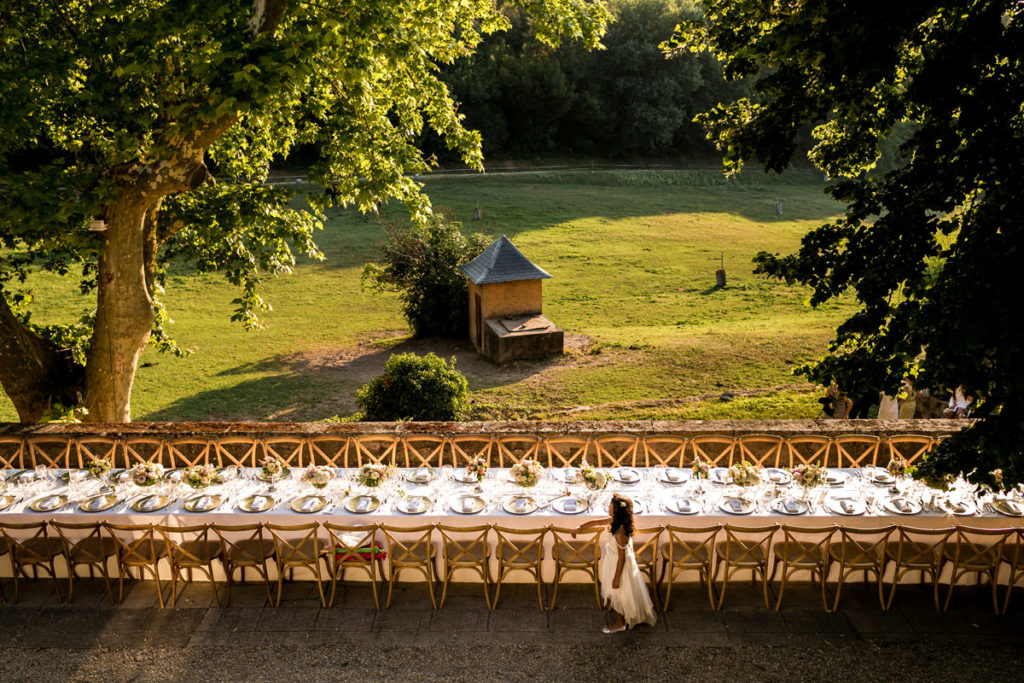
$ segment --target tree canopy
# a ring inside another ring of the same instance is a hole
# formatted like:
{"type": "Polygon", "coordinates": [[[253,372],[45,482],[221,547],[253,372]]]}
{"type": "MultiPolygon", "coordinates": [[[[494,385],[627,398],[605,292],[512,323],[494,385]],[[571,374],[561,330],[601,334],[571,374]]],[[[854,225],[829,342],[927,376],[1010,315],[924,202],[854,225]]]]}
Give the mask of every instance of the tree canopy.
{"type": "Polygon", "coordinates": [[[912,0],[896,3],[765,3],[754,0],[706,0],[706,17],[682,24],[669,50],[709,51],[721,60],[727,77],[754,77],[752,96],[719,105],[699,118],[731,171],[754,159],[772,172],[784,171],[794,154],[796,135],[811,125],[814,141],[809,157],[832,178],[829,192],[847,206],[844,216],[807,234],[798,253],[785,256],[762,253],[756,260],[759,273],[811,285],[814,306],[851,290],[861,309],[838,328],[828,356],[802,370],[823,385],[834,376],[849,393],[884,390],[895,396],[902,375],[917,375],[920,386],[950,390],[960,384],[977,397],[978,424],[945,441],[922,469],[926,473],[978,469],[982,476],[997,467],[1014,480],[1024,480],[1024,351],[1017,320],[1024,280],[1024,180],[1020,171],[1024,146],[1024,4],[1011,0],[912,0]],[[881,149],[897,138],[903,162],[887,169],[874,167],[881,149]]]}
{"type": "MultiPolygon", "coordinates": [[[[0,380],[23,420],[37,420],[57,403],[88,408],[88,420],[129,420],[131,387],[139,357],[148,342],[173,350],[161,302],[166,265],[173,259],[202,271],[218,270],[241,289],[234,317],[251,328],[267,305],[259,295],[260,278],[289,271],[297,251],[319,257],[313,237],[319,208],[332,201],[369,211],[388,197],[405,203],[414,221],[424,221],[431,211],[415,177],[433,163],[415,143],[428,128],[468,165],[481,168],[481,137],[467,128],[438,70],[473,53],[483,36],[507,28],[510,22],[491,0],[222,0],[0,0],[0,380]],[[74,325],[46,326],[34,324],[26,276],[35,268],[78,279],[82,291],[96,293],[96,309],[74,325]],[[288,191],[263,185],[270,161],[300,144],[314,146],[318,155],[309,177],[333,192],[311,196],[312,210],[297,210],[288,191]]],[[[553,46],[566,38],[594,48],[604,30],[608,12],[601,3],[572,0],[511,0],[530,15],[538,39],[553,46]]]]}

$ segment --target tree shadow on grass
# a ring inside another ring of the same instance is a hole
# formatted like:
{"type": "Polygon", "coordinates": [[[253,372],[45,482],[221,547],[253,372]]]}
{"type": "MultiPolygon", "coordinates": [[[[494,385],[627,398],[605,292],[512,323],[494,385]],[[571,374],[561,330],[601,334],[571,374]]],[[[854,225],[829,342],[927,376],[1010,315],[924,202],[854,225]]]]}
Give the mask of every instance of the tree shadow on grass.
{"type": "Polygon", "coordinates": [[[386,362],[394,354],[410,352],[422,355],[432,352],[447,360],[454,356],[456,369],[466,375],[471,392],[513,384],[571,362],[571,357],[564,355],[536,361],[519,361],[500,366],[478,355],[470,342],[439,339],[418,339],[397,338],[353,347],[328,348],[300,354],[276,355],[221,371],[218,376],[263,374],[267,376],[246,380],[225,388],[213,389],[182,398],[166,407],[143,416],[144,420],[265,420],[306,421],[353,414],[356,410],[355,394],[357,389],[371,379],[383,373],[386,362]]]}

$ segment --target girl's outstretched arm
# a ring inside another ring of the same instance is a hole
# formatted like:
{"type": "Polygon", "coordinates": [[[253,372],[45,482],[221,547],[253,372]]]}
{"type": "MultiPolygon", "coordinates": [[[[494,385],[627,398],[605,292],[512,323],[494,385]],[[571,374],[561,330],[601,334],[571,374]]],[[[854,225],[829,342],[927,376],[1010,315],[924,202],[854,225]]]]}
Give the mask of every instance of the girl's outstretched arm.
{"type": "Polygon", "coordinates": [[[590,520],[576,527],[571,535],[575,538],[576,534],[596,527],[610,526],[612,522],[612,517],[606,517],[590,520]]]}

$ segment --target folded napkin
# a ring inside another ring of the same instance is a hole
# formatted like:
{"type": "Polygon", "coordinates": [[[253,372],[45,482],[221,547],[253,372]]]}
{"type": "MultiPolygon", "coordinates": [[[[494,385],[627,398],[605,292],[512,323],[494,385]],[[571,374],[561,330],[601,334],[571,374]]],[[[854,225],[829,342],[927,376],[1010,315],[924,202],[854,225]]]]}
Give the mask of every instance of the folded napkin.
{"type": "Polygon", "coordinates": [[[568,483],[576,481],[577,475],[577,470],[574,468],[567,468],[564,473],[564,481],[568,483]]]}
{"type": "Polygon", "coordinates": [[[528,506],[528,501],[524,498],[519,498],[515,500],[515,507],[516,511],[521,513],[526,511],[528,506]]]}
{"type": "Polygon", "coordinates": [[[841,509],[847,514],[853,514],[856,508],[851,501],[845,499],[840,501],[839,500],[841,509]]]}
{"type": "Polygon", "coordinates": [[[357,500],[355,508],[356,512],[364,512],[368,511],[371,503],[371,498],[367,496],[360,496],[357,500]]]}
{"type": "Polygon", "coordinates": [[[799,508],[795,501],[791,498],[784,498],[782,501],[782,505],[787,513],[792,514],[799,512],[799,508]]]}
{"type": "Polygon", "coordinates": [[[465,497],[461,499],[462,507],[463,512],[472,512],[475,506],[475,500],[471,497],[465,497]]]}
{"type": "Polygon", "coordinates": [[[564,499],[563,507],[564,511],[569,512],[576,512],[577,508],[577,503],[576,499],[572,498],[564,499]]]}
{"type": "Polygon", "coordinates": [[[415,497],[408,500],[406,504],[406,509],[411,512],[417,512],[424,508],[424,502],[422,498],[415,497]]]}
{"type": "Polygon", "coordinates": [[[205,510],[211,507],[213,500],[211,496],[207,495],[204,495],[195,500],[193,507],[200,510],[205,510]]]}
{"type": "Polygon", "coordinates": [[[147,497],[141,501],[139,507],[141,510],[148,511],[154,508],[158,500],[154,497],[147,497]]]}
{"type": "Polygon", "coordinates": [[[894,507],[901,512],[905,513],[910,511],[911,507],[905,499],[901,498],[893,498],[891,500],[894,507]]]}
{"type": "Polygon", "coordinates": [[[691,509],[691,504],[689,499],[677,499],[676,503],[678,511],[684,513],[688,513],[691,509]]]}
{"type": "Polygon", "coordinates": [[[424,482],[429,480],[430,476],[430,472],[428,468],[424,467],[420,467],[416,472],[415,476],[415,480],[419,482],[424,482]]]}
{"type": "Polygon", "coordinates": [[[733,499],[729,499],[729,504],[733,512],[740,512],[743,510],[743,506],[740,500],[735,498],[731,498],[733,499]]]}
{"type": "Polygon", "coordinates": [[[249,508],[258,510],[264,507],[267,501],[267,496],[257,495],[253,497],[249,508]]]}
{"type": "Polygon", "coordinates": [[[785,478],[783,472],[773,470],[768,473],[768,477],[771,482],[776,483],[783,481],[785,478]]]}
{"type": "Polygon", "coordinates": [[[303,512],[311,512],[317,507],[320,502],[318,498],[310,496],[312,497],[306,497],[301,504],[300,509],[303,512]]]}
{"type": "Polygon", "coordinates": [[[968,509],[967,507],[962,501],[958,501],[952,505],[953,511],[959,514],[967,513],[968,509]]]}
{"type": "Polygon", "coordinates": [[[672,482],[677,482],[682,480],[682,472],[677,468],[670,468],[666,470],[665,475],[666,480],[672,482]]]}
{"type": "Polygon", "coordinates": [[[1017,515],[1021,514],[1020,509],[1016,502],[1005,498],[1002,502],[1003,506],[1006,510],[1012,514],[1017,515]]]}
{"type": "Polygon", "coordinates": [[[624,482],[630,482],[634,481],[638,479],[638,474],[635,470],[627,469],[623,469],[619,471],[619,475],[620,479],[624,482]]]}

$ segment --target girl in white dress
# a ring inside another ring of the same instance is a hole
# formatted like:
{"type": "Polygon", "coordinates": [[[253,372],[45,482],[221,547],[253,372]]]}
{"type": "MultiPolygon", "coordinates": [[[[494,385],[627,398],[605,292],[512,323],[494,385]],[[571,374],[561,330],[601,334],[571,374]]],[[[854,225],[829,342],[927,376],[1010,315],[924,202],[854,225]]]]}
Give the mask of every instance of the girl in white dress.
{"type": "Polygon", "coordinates": [[[656,614],[645,582],[637,564],[631,539],[634,532],[632,500],[627,497],[614,494],[609,505],[609,518],[588,521],[574,530],[573,534],[595,527],[608,526],[610,533],[606,540],[599,567],[599,575],[602,599],[615,616],[615,623],[602,629],[604,633],[615,633],[623,631],[639,623],[656,624],[656,614]]]}

